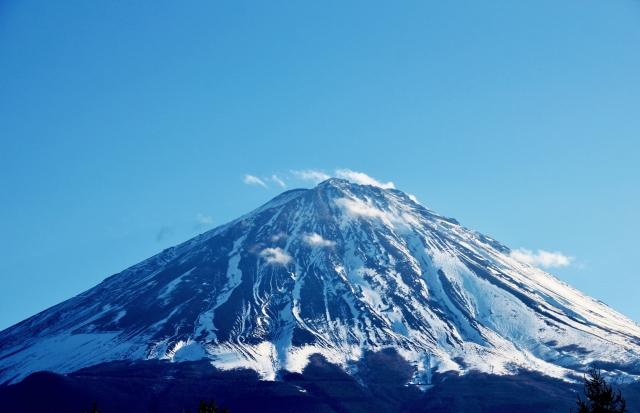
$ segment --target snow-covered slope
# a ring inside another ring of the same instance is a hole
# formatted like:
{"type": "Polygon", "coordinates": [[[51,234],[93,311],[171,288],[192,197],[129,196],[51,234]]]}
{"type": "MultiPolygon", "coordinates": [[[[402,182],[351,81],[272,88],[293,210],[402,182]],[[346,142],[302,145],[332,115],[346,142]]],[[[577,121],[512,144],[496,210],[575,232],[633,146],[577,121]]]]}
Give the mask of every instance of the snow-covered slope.
{"type": "Polygon", "coordinates": [[[416,204],[403,192],[331,179],[310,190],[290,190],[249,214],[159,254],[103,281],[96,287],[24,321],[0,333],[0,382],[20,380],[33,371],[48,370],[64,373],[107,361],[127,359],[170,359],[176,361],[208,358],[220,368],[250,367],[267,379],[277,379],[279,370],[301,371],[312,353],[319,353],[351,372],[364,351],[393,347],[417,367],[415,382],[428,383],[431,371],[476,370],[506,375],[520,367],[537,370],[554,377],[563,377],[595,360],[619,380],[629,381],[640,377],[640,326],[627,318],[537,268],[510,258],[510,250],[497,242],[416,204]]]}

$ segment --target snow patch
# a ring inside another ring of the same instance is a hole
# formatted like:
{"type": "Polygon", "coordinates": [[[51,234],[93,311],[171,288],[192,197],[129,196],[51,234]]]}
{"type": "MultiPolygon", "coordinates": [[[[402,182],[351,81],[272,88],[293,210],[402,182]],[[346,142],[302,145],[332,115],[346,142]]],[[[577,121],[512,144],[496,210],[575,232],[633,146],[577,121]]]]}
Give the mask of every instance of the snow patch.
{"type": "Polygon", "coordinates": [[[163,289],[158,296],[159,299],[166,299],[175,289],[183,280],[186,277],[193,272],[196,268],[197,267],[195,267],[181,275],[166,285],[163,289]]]}

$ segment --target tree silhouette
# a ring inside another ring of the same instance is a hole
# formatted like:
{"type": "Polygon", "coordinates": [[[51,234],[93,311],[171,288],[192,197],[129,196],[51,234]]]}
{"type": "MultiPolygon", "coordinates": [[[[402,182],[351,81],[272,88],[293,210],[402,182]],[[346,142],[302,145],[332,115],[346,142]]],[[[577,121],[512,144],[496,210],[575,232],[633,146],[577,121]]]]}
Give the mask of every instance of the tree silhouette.
{"type": "MultiPolygon", "coordinates": [[[[94,402],[92,408],[88,413],[101,413],[101,410],[99,409],[97,409],[97,404],[98,403],[94,402]]],[[[84,409],[83,413],[87,413],[86,409],[85,411],[84,409]]]]}
{"type": "Polygon", "coordinates": [[[606,381],[602,376],[600,371],[594,363],[589,370],[590,379],[585,376],[584,395],[587,397],[585,401],[582,400],[577,392],[578,401],[576,402],[579,407],[577,413],[623,413],[628,412],[624,398],[622,398],[620,390],[614,392],[611,386],[607,385],[606,381]]]}
{"type": "MultiPolygon", "coordinates": [[[[199,407],[197,411],[199,413],[230,413],[228,408],[222,409],[220,408],[216,405],[215,404],[213,399],[211,399],[209,404],[201,400],[200,403],[199,407]]],[[[186,413],[190,413],[190,410],[187,410],[186,413]]]]}

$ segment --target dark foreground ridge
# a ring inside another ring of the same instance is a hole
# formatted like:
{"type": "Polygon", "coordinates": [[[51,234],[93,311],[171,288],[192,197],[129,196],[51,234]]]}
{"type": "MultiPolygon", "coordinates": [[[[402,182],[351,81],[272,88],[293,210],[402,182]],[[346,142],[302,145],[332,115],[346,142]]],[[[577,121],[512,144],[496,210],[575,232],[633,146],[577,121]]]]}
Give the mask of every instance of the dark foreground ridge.
{"type": "MultiPolygon", "coordinates": [[[[483,412],[564,412],[575,407],[575,394],[582,387],[524,370],[513,376],[501,376],[472,372],[464,376],[434,374],[431,389],[424,393],[415,385],[406,385],[413,373],[413,367],[392,349],[368,354],[356,367],[360,373],[355,377],[344,372],[341,367],[328,363],[322,355],[312,355],[309,364],[301,374],[281,371],[281,381],[262,381],[256,372],[244,369],[225,371],[218,370],[205,360],[177,363],[162,361],[110,362],[65,375],[48,372],[34,373],[20,383],[0,387],[0,412],[43,413],[83,412],[96,402],[103,413],[135,412],[158,413],[179,413],[187,410],[196,411],[199,400],[215,399],[217,405],[234,413],[265,412],[353,413],[398,412],[416,413],[483,412]]],[[[640,404],[640,385],[622,388],[632,412],[640,412],[632,408],[640,404]]]]}

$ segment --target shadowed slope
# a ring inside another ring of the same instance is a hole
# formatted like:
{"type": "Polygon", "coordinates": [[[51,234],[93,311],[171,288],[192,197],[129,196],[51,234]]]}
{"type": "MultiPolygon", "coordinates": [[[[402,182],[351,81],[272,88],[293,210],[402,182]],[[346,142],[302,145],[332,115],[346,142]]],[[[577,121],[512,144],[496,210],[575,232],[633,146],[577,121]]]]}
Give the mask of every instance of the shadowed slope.
{"type": "Polygon", "coordinates": [[[208,359],[220,369],[245,368],[257,371],[262,379],[277,380],[280,370],[302,373],[311,354],[320,354],[352,375],[367,353],[391,347],[414,367],[412,383],[429,383],[432,373],[477,371],[509,375],[519,368],[538,371],[553,377],[572,375],[594,360],[608,363],[614,381],[631,382],[638,374],[640,326],[539,269],[511,258],[509,249],[497,242],[417,204],[401,191],[353,184],[333,178],[310,190],[288,191],[249,214],[168,250],[109,278],[96,287],[0,333],[0,381],[18,381],[36,370],[50,370],[64,374],[109,361],[161,359],[176,361],[208,359]]]}

